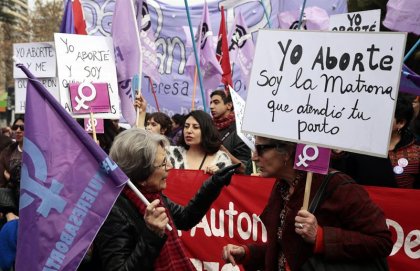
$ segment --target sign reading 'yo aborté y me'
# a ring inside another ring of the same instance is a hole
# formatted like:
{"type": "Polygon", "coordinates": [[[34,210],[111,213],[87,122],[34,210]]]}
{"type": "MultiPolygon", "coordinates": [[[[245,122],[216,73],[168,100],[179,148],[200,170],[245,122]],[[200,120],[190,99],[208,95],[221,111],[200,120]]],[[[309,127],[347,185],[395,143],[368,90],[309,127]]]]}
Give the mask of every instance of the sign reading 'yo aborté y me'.
{"type": "MultiPolygon", "coordinates": [[[[55,33],[54,37],[57,56],[57,63],[61,103],[69,113],[75,113],[71,101],[69,89],[70,83],[84,83],[90,86],[95,86],[91,83],[107,83],[108,87],[110,103],[110,112],[106,113],[98,113],[95,117],[110,119],[119,119],[119,98],[112,39],[108,37],[78,35],[55,33]]],[[[90,109],[87,103],[96,100],[96,96],[92,97],[94,93],[100,93],[100,91],[90,88],[90,92],[78,97],[79,102],[79,107],[83,107],[88,113],[90,109]]],[[[88,117],[88,114],[73,114],[73,117],[80,118],[88,117]]]]}
{"type": "Polygon", "coordinates": [[[312,32],[304,31],[260,30],[259,32],[242,128],[246,132],[301,143],[312,144],[382,157],[387,155],[389,138],[397,95],[406,35],[401,33],[312,32]]]}

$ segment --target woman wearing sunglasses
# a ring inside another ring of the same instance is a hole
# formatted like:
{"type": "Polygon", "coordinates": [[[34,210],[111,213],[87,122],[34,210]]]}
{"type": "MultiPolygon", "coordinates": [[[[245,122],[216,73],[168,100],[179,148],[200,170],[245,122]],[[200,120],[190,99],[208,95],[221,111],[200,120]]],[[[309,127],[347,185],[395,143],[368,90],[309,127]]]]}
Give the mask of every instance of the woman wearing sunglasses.
{"type": "MultiPolygon", "coordinates": [[[[306,176],[306,172],[294,169],[294,161],[296,144],[289,142],[260,137],[256,137],[255,147],[256,151],[252,158],[260,168],[261,176],[266,177],[277,178],[266,207],[260,217],[267,229],[267,243],[261,244],[252,243],[243,246],[230,244],[223,248],[223,257],[225,261],[234,264],[243,264],[246,270],[282,271],[287,270],[321,270],[318,268],[308,267],[308,259],[315,256],[327,262],[336,262],[344,264],[360,263],[377,264],[383,266],[383,269],[362,269],[366,270],[387,270],[387,265],[385,259],[391,252],[392,246],[391,234],[387,227],[383,212],[372,202],[364,188],[358,185],[348,176],[340,172],[330,173],[324,195],[314,213],[301,209],[303,202],[306,176]],[[306,264],[307,269],[301,269],[306,264]]],[[[311,202],[324,180],[325,175],[313,174],[311,202]]],[[[333,270],[344,270],[338,267],[333,270]]]]}

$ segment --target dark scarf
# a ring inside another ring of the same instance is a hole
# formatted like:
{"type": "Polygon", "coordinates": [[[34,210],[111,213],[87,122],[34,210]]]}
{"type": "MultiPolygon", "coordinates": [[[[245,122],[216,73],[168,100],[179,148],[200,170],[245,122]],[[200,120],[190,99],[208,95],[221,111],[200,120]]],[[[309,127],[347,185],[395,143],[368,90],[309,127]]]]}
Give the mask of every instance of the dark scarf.
{"type": "MultiPolygon", "coordinates": [[[[191,271],[195,270],[191,262],[187,256],[184,248],[178,236],[177,231],[171,216],[166,208],[166,212],[169,219],[169,223],[172,228],[172,231],[165,231],[168,237],[163,247],[162,248],[158,257],[155,261],[154,266],[154,271],[175,271],[180,270],[191,271]]],[[[132,202],[133,202],[140,214],[143,216],[145,212],[146,206],[130,188],[125,187],[123,192],[128,198],[132,202]]],[[[165,207],[162,203],[162,198],[160,193],[152,193],[143,195],[151,202],[156,199],[160,200],[159,206],[165,207]]]]}
{"type": "Polygon", "coordinates": [[[217,119],[215,117],[213,120],[215,125],[219,131],[224,129],[230,126],[235,120],[235,116],[234,112],[230,112],[226,117],[222,117],[217,119]]]}

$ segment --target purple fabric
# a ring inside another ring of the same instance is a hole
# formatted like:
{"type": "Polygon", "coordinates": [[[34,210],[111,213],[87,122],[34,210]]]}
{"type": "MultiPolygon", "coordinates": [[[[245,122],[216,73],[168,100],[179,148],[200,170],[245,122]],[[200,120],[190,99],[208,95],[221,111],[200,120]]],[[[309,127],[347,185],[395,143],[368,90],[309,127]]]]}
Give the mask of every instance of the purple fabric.
{"type": "Polygon", "coordinates": [[[60,33],[76,34],[75,33],[74,20],[73,16],[72,5],[72,0],[67,0],[65,7],[64,14],[62,20],[62,22],[60,28],[60,33]]]}
{"type": "MultiPolygon", "coordinates": [[[[212,30],[207,2],[206,2],[203,9],[203,16],[200,24],[197,30],[196,37],[196,41],[197,53],[200,60],[200,67],[203,80],[204,89],[209,92],[215,89],[221,84],[221,80],[223,72],[221,67],[216,57],[216,51],[213,37],[214,37],[212,30]]],[[[193,51],[188,59],[186,68],[189,75],[191,79],[194,79],[195,69],[195,56],[193,51]]],[[[208,94],[206,98],[208,100],[208,94]]]]}
{"type": "MultiPolygon", "coordinates": [[[[193,50],[188,41],[190,36],[184,1],[168,1],[154,0],[147,2],[151,19],[151,26],[149,30],[153,35],[157,49],[157,57],[159,65],[158,70],[160,74],[160,83],[153,83],[161,111],[171,116],[176,113],[187,114],[191,108],[193,93],[193,77],[186,70],[187,59],[193,54],[193,50]]],[[[256,38],[257,31],[262,28],[268,28],[267,18],[264,13],[266,9],[272,28],[276,30],[279,26],[277,15],[283,11],[292,10],[298,10],[302,4],[302,1],[269,0],[260,1],[233,1],[220,0],[208,2],[208,8],[215,36],[217,36],[220,22],[220,5],[224,6],[228,31],[232,29],[232,25],[237,14],[242,13],[249,31],[256,38]]],[[[89,0],[82,2],[89,35],[100,35],[109,36],[111,23],[114,9],[115,0],[89,0]]],[[[319,6],[331,14],[336,14],[347,12],[347,0],[307,0],[307,6],[319,6]]],[[[247,89],[238,65],[235,63],[233,71],[233,87],[238,94],[245,99],[247,94],[247,89]]],[[[143,73],[142,82],[142,92],[148,102],[148,111],[157,111],[150,82],[143,73]]],[[[189,6],[193,28],[198,27],[203,14],[203,4],[194,3],[190,2],[189,6]]],[[[198,88],[195,94],[195,109],[203,109],[203,102],[198,88]]]]}
{"type": "MultiPolygon", "coordinates": [[[[314,30],[323,30],[328,31],[329,25],[329,17],[328,13],[324,9],[317,7],[309,7],[305,9],[304,13],[304,17],[301,29],[314,30]]],[[[295,10],[293,11],[286,11],[279,14],[278,16],[280,28],[285,29],[297,29],[300,16],[300,10],[295,10]]]]}
{"type": "Polygon", "coordinates": [[[389,0],[387,4],[387,11],[386,16],[383,22],[383,25],[390,29],[395,31],[406,32],[410,32],[420,35],[420,12],[419,14],[420,6],[420,0],[389,0]]]}
{"type": "Polygon", "coordinates": [[[136,15],[138,27],[140,31],[140,39],[142,47],[142,62],[143,60],[142,68],[142,72],[144,76],[148,76],[153,82],[158,83],[160,82],[160,75],[158,71],[158,61],[156,52],[156,48],[155,39],[152,32],[151,25],[151,18],[148,6],[146,1],[140,0],[136,0],[136,15]]]}
{"type": "Polygon", "coordinates": [[[23,149],[23,159],[21,175],[20,200],[20,205],[16,267],[16,271],[30,270],[76,270],[99,229],[103,223],[128,178],[70,115],[66,111],[45,88],[26,68],[19,65],[28,77],[28,83],[26,105],[25,134],[23,149]]]}
{"type": "Polygon", "coordinates": [[[409,93],[418,96],[420,96],[420,76],[413,71],[409,69],[406,65],[403,65],[401,78],[400,79],[400,86],[399,90],[400,92],[409,93]]]}
{"type": "Polygon", "coordinates": [[[136,18],[135,17],[134,8],[130,0],[119,0],[115,5],[115,9],[112,24],[112,34],[114,46],[119,94],[121,102],[121,109],[123,117],[132,127],[136,121],[136,112],[133,104],[134,100],[132,89],[136,87],[132,86],[132,79],[134,75],[139,75],[140,71],[141,51],[136,18]]]}
{"type": "Polygon", "coordinates": [[[241,78],[245,85],[248,86],[249,82],[255,49],[255,48],[250,31],[249,31],[243,16],[241,12],[236,15],[234,24],[229,34],[228,39],[230,45],[229,47],[230,61],[235,64],[233,65],[238,67],[240,72],[241,78]]]}

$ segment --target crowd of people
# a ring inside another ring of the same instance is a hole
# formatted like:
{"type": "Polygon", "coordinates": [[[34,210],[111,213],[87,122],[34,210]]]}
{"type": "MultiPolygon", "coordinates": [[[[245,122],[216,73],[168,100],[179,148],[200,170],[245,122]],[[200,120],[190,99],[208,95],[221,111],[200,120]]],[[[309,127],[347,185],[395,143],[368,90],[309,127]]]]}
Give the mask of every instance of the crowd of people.
{"type": "MultiPolygon", "coordinates": [[[[146,114],[146,102],[140,95],[134,104],[144,116],[140,128],[123,129],[114,120],[104,120],[105,133],[98,135],[98,144],[113,159],[151,203],[148,207],[140,201],[130,188],[124,189],[94,241],[93,248],[79,270],[163,270],[170,265],[175,270],[194,270],[175,231],[166,231],[167,225],[179,230],[188,230],[198,223],[225,186],[229,184],[232,173],[251,174],[277,179],[265,208],[260,216],[267,229],[267,242],[263,244],[226,244],[221,255],[225,261],[234,264],[242,264],[246,270],[305,270],[315,257],[347,263],[383,262],[392,249],[391,234],[386,225],[384,213],[372,202],[367,193],[360,184],[414,189],[420,186],[419,98],[401,93],[397,99],[389,146],[388,159],[333,150],[328,178],[314,173],[313,191],[322,190],[324,194],[321,201],[307,210],[301,210],[306,173],[293,168],[296,144],[257,136],[254,153],[237,135],[233,103],[230,96],[221,88],[211,93],[210,114],[200,110],[191,111],[188,115],[177,114],[171,117],[161,112],[146,114]],[[211,175],[186,206],[177,205],[164,195],[168,171],[172,169],[202,170],[211,175]],[[246,169],[250,163],[256,163],[257,173],[246,169]]],[[[24,129],[24,117],[17,117],[10,129],[4,127],[0,139],[0,252],[0,269],[7,270],[13,265],[16,247],[11,246],[17,233],[20,174],[22,160],[24,129]]]]}

